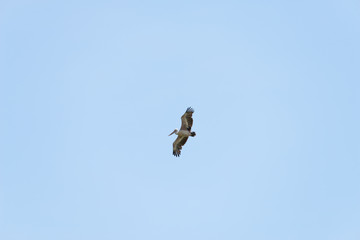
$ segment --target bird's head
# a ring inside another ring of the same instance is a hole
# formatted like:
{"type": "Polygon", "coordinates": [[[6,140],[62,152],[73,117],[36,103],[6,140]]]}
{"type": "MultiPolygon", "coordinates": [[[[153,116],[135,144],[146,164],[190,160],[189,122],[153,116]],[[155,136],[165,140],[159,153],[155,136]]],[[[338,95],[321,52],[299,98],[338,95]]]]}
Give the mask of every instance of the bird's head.
{"type": "Polygon", "coordinates": [[[169,136],[175,133],[176,135],[178,133],[178,129],[176,129],[171,133],[170,132],[169,136]]]}

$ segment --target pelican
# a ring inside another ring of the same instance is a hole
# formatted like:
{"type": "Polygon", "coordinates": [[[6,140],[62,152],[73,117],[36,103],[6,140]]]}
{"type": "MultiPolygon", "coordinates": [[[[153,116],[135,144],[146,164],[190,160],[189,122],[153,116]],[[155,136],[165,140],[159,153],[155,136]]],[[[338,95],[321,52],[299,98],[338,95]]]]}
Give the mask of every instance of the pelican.
{"type": "Polygon", "coordinates": [[[182,146],[185,144],[188,139],[189,136],[193,137],[196,136],[196,132],[191,132],[191,128],[193,124],[192,113],[193,115],[194,111],[190,106],[182,116],[181,119],[182,122],[180,130],[176,129],[171,133],[170,132],[169,136],[175,133],[175,134],[179,136],[177,137],[173,144],[173,155],[177,157],[179,157],[181,153],[182,146]]]}

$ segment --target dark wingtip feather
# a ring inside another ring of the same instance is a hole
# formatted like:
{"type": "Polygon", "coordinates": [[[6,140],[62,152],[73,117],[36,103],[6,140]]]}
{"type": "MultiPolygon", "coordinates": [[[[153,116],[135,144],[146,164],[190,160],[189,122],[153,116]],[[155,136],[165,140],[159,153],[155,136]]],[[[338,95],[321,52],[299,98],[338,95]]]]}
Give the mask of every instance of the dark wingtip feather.
{"type": "Polygon", "coordinates": [[[189,112],[194,113],[194,109],[192,107],[188,107],[186,111],[187,112],[189,112]]]}

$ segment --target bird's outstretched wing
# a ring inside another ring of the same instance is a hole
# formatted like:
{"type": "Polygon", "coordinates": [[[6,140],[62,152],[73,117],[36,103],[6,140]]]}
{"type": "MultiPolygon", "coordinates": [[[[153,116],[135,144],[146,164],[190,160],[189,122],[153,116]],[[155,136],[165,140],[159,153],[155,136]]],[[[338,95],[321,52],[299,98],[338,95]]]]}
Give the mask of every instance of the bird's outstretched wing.
{"type": "Polygon", "coordinates": [[[181,120],[182,122],[180,130],[186,130],[191,131],[191,128],[193,124],[193,120],[192,115],[194,112],[194,110],[190,107],[188,108],[187,108],[186,112],[182,115],[181,120]]]}
{"type": "Polygon", "coordinates": [[[178,136],[174,142],[173,145],[173,155],[177,157],[180,156],[182,147],[186,142],[188,139],[188,137],[180,136],[178,136]]]}

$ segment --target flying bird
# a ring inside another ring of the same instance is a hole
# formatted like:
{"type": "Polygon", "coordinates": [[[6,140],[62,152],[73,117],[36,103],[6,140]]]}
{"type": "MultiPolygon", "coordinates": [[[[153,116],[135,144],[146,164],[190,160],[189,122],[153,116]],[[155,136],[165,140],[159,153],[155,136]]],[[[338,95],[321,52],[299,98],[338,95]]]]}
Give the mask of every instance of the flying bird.
{"type": "Polygon", "coordinates": [[[177,157],[179,157],[181,153],[182,146],[185,144],[188,139],[189,136],[193,137],[196,136],[196,132],[191,132],[191,128],[193,124],[192,113],[193,115],[194,111],[190,106],[182,116],[181,119],[182,122],[181,127],[179,132],[176,128],[169,136],[175,133],[175,134],[179,136],[177,137],[173,144],[173,155],[177,157]]]}

